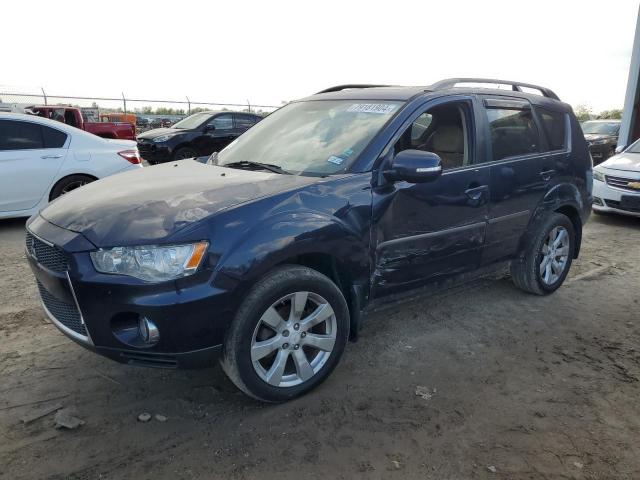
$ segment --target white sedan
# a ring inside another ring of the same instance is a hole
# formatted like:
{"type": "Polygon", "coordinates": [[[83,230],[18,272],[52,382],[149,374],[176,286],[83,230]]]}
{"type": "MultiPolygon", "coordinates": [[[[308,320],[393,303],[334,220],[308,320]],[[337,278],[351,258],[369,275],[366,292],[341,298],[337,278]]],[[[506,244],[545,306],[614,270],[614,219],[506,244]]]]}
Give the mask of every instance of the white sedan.
{"type": "Polygon", "coordinates": [[[35,116],[15,113],[0,113],[0,218],[27,217],[37,212],[50,201],[61,195],[90,182],[122,171],[142,168],[135,141],[105,139],[59,122],[35,116]]]}
{"type": "Polygon", "coordinates": [[[640,217],[640,139],[623,151],[615,155],[594,168],[593,177],[593,208],[595,212],[606,213],[616,213],[633,216],[640,217]]]}

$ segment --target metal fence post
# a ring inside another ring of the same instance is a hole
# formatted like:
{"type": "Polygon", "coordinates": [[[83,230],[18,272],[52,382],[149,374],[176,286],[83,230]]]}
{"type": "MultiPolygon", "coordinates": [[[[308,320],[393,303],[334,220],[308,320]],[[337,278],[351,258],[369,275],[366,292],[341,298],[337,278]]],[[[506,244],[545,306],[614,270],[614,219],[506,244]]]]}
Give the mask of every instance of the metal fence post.
{"type": "Polygon", "coordinates": [[[247,99],[248,111],[248,113],[251,113],[251,105],[249,99],[247,99]]]}
{"type": "Polygon", "coordinates": [[[47,97],[43,87],[41,87],[41,88],[43,95],[44,100],[44,104],[47,105],[47,97]]]}
{"type": "Polygon", "coordinates": [[[192,114],[191,113],[191,103],[188,96],[186,96],[187,101],[188,105],[188,115],[192,114]]]}
{"type": "Polygon", "coordinates": [[[126,99],[124,94],[125,93],[121,92],[123,100],[124,108],[124,113],[126,116],[127,112],[126,99]]]}

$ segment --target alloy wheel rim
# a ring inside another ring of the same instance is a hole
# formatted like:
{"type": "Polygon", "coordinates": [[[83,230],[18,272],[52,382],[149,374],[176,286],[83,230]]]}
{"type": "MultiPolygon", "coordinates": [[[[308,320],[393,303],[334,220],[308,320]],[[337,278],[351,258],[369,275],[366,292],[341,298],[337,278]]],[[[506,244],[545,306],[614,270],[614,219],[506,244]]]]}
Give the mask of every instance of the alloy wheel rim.
{"type": "Polygon", "coordinates": [[[253,333],[250,352],[252,363],[255,371],[264,382],[276,387],[292,387],[308,381],[320,371],[331,355],[337,338],[337,323],[335,314],[328,301],[316,293],[305,291],[299,291],[287,295],[274,302],[262,315],[253,333]]]}
{"type": "Polygon", "coordinates": [[[547,236],[542,247],[542,259],[539,266],[539,272],[543,282],[548,285],[555,284],[564,272],[568,263],[570,249],[569,244],[570,239],[567,229],[561,226],[557,226],[552,229],[547,236]]]}
{"type": "Polygon", "coordinates": [[[68,184],[63,188],[61,194],[65,194],[89,183],[89,181],[83,180],[78,180],[80,181],[75,181],[68,184]]]}

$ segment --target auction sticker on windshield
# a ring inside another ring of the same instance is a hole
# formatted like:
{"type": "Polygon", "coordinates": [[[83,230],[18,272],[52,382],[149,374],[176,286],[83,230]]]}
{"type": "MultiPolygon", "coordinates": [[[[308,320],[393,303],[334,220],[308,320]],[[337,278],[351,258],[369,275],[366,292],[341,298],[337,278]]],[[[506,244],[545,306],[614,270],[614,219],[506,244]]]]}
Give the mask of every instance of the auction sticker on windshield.
{"type": "Polygon", "coordinates": [[[388,114],[394,111],[397,105],[385,104],[352,104],[347,110],[347,112],[368,113],[384,114],[388,114]]]}

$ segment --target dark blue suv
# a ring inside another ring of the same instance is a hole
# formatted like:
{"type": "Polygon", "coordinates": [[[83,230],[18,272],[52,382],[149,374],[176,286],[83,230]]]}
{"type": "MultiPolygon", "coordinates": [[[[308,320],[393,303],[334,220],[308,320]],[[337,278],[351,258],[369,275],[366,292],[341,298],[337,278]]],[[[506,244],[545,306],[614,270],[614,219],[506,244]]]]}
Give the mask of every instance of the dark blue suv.
{"type": "Polygon", "coordinates": [[[476,79],[450,79],[425,87],[344,85],[283,106],[204,163],[186,160],[109,177],[62,196],[28,221],[26,248],[47,315],[59,329],[83,346],[115,360],[131,364],[174,368],[212,365],[217,357],[231,380],[246,393],[263,401],[278,402],[303,394],[322,382],[337,364],[349,338],[356,339],[364,313],[380,303],[448,286],[509,267],[515,286],[538,295],[550,294],[561,285],[580,249],[582,228],[591,210],[592,164],[587,145],[571,108],[548,89],[522,83],[476,79]],[[509,88],[482,88],[494,82],[509,88]]]}

